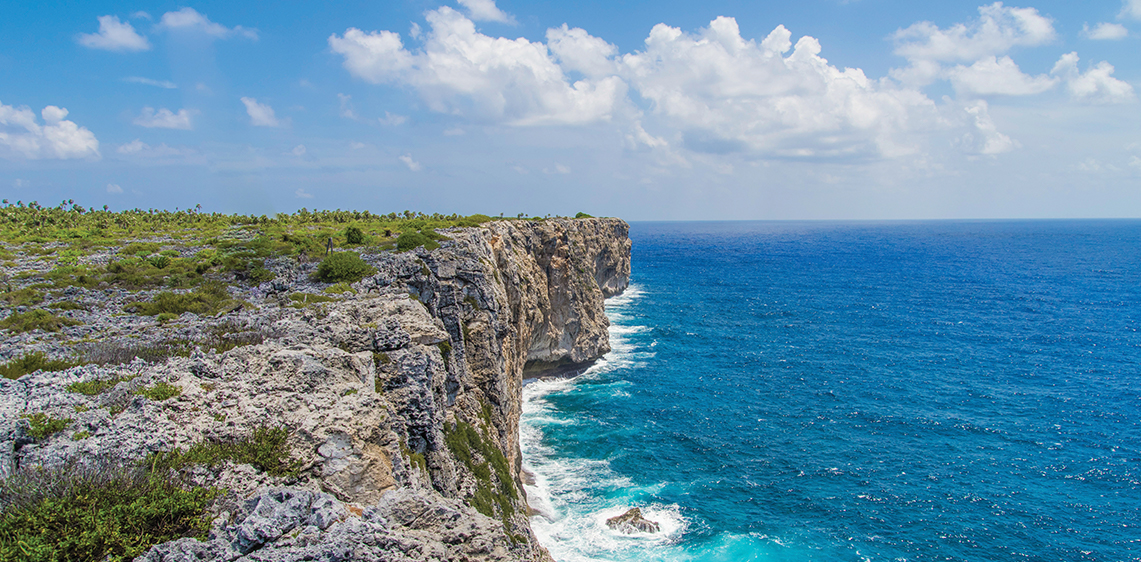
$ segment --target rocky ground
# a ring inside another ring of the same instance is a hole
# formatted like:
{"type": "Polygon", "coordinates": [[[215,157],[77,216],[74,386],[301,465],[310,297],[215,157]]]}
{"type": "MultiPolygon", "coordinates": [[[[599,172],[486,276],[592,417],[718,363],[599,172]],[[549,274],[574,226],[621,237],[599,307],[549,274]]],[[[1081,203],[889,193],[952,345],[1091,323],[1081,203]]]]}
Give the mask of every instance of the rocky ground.
{"type": "Polygon", "coordinates": [[[602,299],[625,288],[629,274],[629,243],[626,224],[613,218],[491,223],[477,228],[453,229],[439,249],[364,255],[377,272],[336,295],[310,278],[314,266],[286,259],[266,261],[278,279],[253,288],[230,285],[231,297],[247,305],[215,316],[184,315],[164,322],[124,312],[126,304],[158,293],[69,286],[38,306],[67,301],[79,305],[57,313],[80,323],[54,332],[0,333],[0,356],[12,358],[37,350],[53,358],[119,356],[120,361],[103,361],[0,381],[0,477],[37,467],[110,466],[204,443],[233,442],[270,429],[285,430],[289,470],[277,472],[231,461],[185,468],[192,482],[225,490],[210,507],[214,521],[208,540],[183,539],[153,547],[141,560],[540,560],[549,558],[529,529],[517,441],[522,372],[582,366],[608,350],[602,299]],[[187,356],[123,362],[123,355],[165,345],[190,349],[187,356]],[[28,416],[67,421],[62,430],[36,438],[28,416]],[[297,294],[311,294],[329,302],[312,303],[297,294]],[[227,342],[216,351],[201,342],[227,342]]]}

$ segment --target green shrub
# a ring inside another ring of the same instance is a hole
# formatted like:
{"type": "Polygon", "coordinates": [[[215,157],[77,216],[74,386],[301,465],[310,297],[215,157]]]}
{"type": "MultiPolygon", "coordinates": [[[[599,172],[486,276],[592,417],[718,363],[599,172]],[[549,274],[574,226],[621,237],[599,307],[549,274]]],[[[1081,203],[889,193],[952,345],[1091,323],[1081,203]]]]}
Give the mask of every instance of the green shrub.
{"type": "Polygon", "coordinates": [[[40,309],[34,309],[22,314],[12,314],[0,322],[0,329],[8,329],[15,333],[29,332],[38,329],[50,332],[58,332],[62,327],[80,325],[79,321],[63,317],[56,316],[48,311],[40,309]]]}
{"type": "Polygon", "coordinates": [[[182,391],[181,387],[164,382],[160,382],[151,387],[144,387],[137,390],[134,393],[145,397],[155,401],[163,401],[176,396],[181,395],[182,391]]]}
{"type": "Polygon", "coordinates": [[[186,489],[174,482],[148,473],[141,467],[104,467],[81,469],[71,467],[56,471],[35,469],[18,473],[0,484],[0,560],[32,562],[130,560],[142,554],[153,545],[183,537],[205,538],[211,522],[204,512],[217,493],[215,489],[200,487],[186,489]]]}
{"type": "Polygon", "coordinates": [[[575,216],[576,219],[587,218],[594,218],[593,216],[583,212],[577,212],[575,216]]]}
{"type": "Polygon", "coordinates": [[[473,508],[487,516],[493,516],[497,505],[500,515],[505,520],[516,512],[511,500],[519,498],[505,456],[498,450],[490,439],[485,439],[475,427],[469,424],[457,421],[455,425],[445,423],[445,443],[455,458],[468,468],[476,477],[477,489],[468,502],[473,508]],[[493,473],[497,482],[491,481],[493,473]],[[477,452],[483,463],[476,457],[477,452]]]}
{"type": "Polygon", "coordinates": [[[350,284],[344,282],[340,282],[328,287],[323,290],[323,292],[333,294],[342,294],[348,292],[355,293],[350,284]]]}
{"type": "Polygon", "coordinates": [[[158,269],[164,269],[171,264],[171,258],[165,255],[160,254],[149,257],[147,261],[152,266],[158,269]]]}
{"type": "Polygon", "coordinates": [[[365,236],[363,231],[359,227],[352,225],[345,228],[344,234],[347,244],[352,245],[357,245],[365,243],[365,236]]]}
{"type": "Polygon", "coordinates": [[[297,308],[302,308],[307,305],[312,304],[336,301],[337,299],[330,296],[308,293],[298,292],[290,295],[290,299],[294,303],[291,305],[297,308]]]}
{"type": "Polygon", "coordinates": [[[275,476],[294,476],[301,466],[300,461],[289,461],[288,431],[284,428],[271,428],[262,426],[254,429],[252,436],[244,439],[227,441],[219,440],[206,440],[194,444],[184,451],[180,447],[168,452],[152,453],[144,463],[156,470],[180,470],[191,465],[202,465],[213,467],[229,460],[239,464],[249,464],[260,470],[275,476]]]}
{"type": "Polygon", "coordinates": [[[78,382],[68,385],[67,390],[71,392],[92,396],[101,394],[126,379],[120,378],[114,378],[112,379],[107,379],[84,382],[78,382]]]}
{"type": "Polygon", "coordinates": [[[24,375],[39,371],[59,371],[83,364],[65,360],[49,359],[45,353],[36,351],[29,353],[21,357],[0,365],[0,376],[10,379],[17,379],[24,375]]]}
{"type": "Polygon", "coordinates": [[[21,418],[29,420],[29,435],[35,439],[42,439],[64,430],[72,422],[72,418],[54,418],[44,413],[23,414],[21,418]]]}
{"type": "Polygon", "coordinates": [[[397,250],[401,252],[411,250],[417,247],[423,246],[428,250],[432,250],[438,248],[439,244],[434,240],[419,232],[407,231],[400,234],[397,239],[396,244],[397,250]]]}
{"type": "Polygon", "coordinates": [[[186,312],[191,312],[197,314],[215,314],[225,306],[239,303],[229,293],[223,284],[217,281],[210,281],[195,291],[186,293],[160,292],[149,301],[131,303],[126,306],[126,310],[142,315],[154,316],[164,313],[179,315],[186,312]]]}
{"type": "Polygon", "coordinates": [[[21,288],[23,289],[10,290],[0,294],[0,300],[4,301],[9,306],[15,307],[18,306],[25,306],[37,304],[43,301],[43,294],[31,288],[21,288]]]}
{"type": "Polygon", "coordinates": [[[47,305],[48,308],[59,310],[89,310],[86,306],[76,303],[72,301],[62,301],[47,305]]]}
{"type": "Polygon", "coordinates": [[[359,254],[351,252],[334,252],[325,258],[318,266],[315,277],[320,281],[332,283],[341,282],[356,282],[376,271],[360,258],[359,254]]]}

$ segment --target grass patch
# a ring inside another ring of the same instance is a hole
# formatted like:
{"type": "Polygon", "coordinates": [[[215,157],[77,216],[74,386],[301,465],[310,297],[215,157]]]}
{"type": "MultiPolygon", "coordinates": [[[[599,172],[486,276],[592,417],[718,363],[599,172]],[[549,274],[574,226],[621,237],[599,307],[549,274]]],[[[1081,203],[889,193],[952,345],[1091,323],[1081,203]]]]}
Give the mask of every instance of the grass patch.
{"type": "Polygon", "coordinates": [[[168,452],[152,453],[144,462],[154,470],[180,470],[192,465],[216,466],[228,460],[241,464],[249,464],[262,471],[275,476],[294,476],[300,470],[300,461],[289,459],[288,432],[285,428],[271,428],[263,426],[255,428],[251,437],[237,440],[207,440],[196,443],[184,451],[180,447],[168,452]]]}
{"type": "Polygon", "coordinates": [[[215,314],[226,307],[236,305],[241,301],[233,299],[223,283],[216,281],[210,281],[194,291],[186,293],[160,292],[149,301],[140,301],[128,304],[124,309],[141,315],[154,316],[165,314],[172,314],[177,316],[187,312],[203,315],[215,314]]]}
{"type": "Polygon", "coordinates": [[[144,387],[134,391],[135,394],[140,395],[155,401],[163,401],[181,395],[182,391],[181,387],[164,382],[160,382],[150,387],[144,387]]]}
{"type": "Polygon", "coordinates": [[[325,258],[318,266],[315,277],[319,281],[331,283],[346,282],[350,283],[358,281],[374,273],[375,269],[362,260],[359,254],[352,252],[334,252],[325,258]]]}
{"type": "Polygon", "coordinates": [[[59,302],[47,305],[47,308],[58,310],[81,310],[88,311],[88,307],[84,306],[72,301],[61,301],[59,302]]]}
{"type": "Polygon", "coordinates": [[[9,290],[0,294],[0,300],[4,301],[7,305],[13,307],[34,305],[43,301],[43,294],[29,287],[15,290],[9,290]]]}
{"type": "Polygon", "coordinates": [[[54,418],[47,414],[41,412],[39,413],[22,415],[21,418],[29,420],[29,435],[35,439],[43,439],[64,430],[72,422],[72,418],[54,418]]]}
{"type": "Polygon", "coordinates": [[[99,395],[112,388],[120,382],[129,379],[121,378],[115,378],[111,379],[107,379],[82,382],[77,382],[70,384],[67,388],[68,391],[75,393],[91,396],[99,395]]]}
{"type": "Polygon", "coordinates": [[[35,309],[22,314],[13,314],[0,321],[0,329],[7,329],[15,333],[24,333],[38,329],[49,332],[57,332],[65,326],[74,326],[82,323],[72,319],[57,316],[45,310],[35,309]]]}
{"type": "Polygon", "coordinates": [[[211,524],[204,511],[218,491],[204,487],[185,488],[177,482],[154,475],[139,467],[110,467],[82,468],[70,467],[55,471],[36,469],[20,472],[0,484],[0,560],[39,562],[74,561],[126,561],[141,555],[153,545],[183,537],[205,538],[211,524]]]}
{"type": "Polygon", "coordinates": [[[331,302],[338,300],[338,299],[330,296],[298,292],[290,295],[291,305],[296,308],[303,308],[308,305],[320,303],[331,302]]]}
{"type": "Polygon", "coordinates": [[[340,282],[328,287],[323,290],[323,292],[331,294],[355,293],[350,284],[345,282],[340,282]]]}
{"type": "Polygon", "coordinates": [[[59,371],[83,364],[82,363],[55,359],[49,359],[45,353],[36,351],[0,365],[0,376],[14,380],[31,373],[38,371],[59,371]]]}

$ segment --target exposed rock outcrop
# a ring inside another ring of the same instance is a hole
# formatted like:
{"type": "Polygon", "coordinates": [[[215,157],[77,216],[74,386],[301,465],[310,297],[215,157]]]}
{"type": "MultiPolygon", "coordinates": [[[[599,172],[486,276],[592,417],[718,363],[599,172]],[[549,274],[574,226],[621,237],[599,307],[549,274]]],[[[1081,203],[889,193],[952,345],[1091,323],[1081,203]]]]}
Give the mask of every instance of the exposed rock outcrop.
{"type": "MultiPolygon", "coordinates": [[[[207,440],[231,440],[248,436],[258,427],[285,427],[298,476],[278,477],[232,462],[192,470],[193,481],[228,490],[212,509],[217,518],[208,542],[185,539],[157,546],[141,558],[152,562],[183,560],[547,560],[547,556],[529,528],[518,441],[522,377],[527,373],[580,368],[609,350],[602,298],[622,292],[629,280],[630,248],[626,223],[613,219],[493,222],[477,228],[451,229],[439,249],[366,256],[378,273],[354,285],[356,293],[338,301],[299,309],[286,306],[269,290],[244,295],[260,309],[236,312],[227,319],[269,336],[263,343],[170,359],[162,364],[94,365],[0,381],[0,476],[26,467],[129,461],[207,440]],[[72,420],[64,431],[37,440],[22,415],[36,413],[72,420]],[[162,383],[177,386],[180,394],[164,400],[147,398],[140,392],[162,383]],[[90,395],[67,391],[70,384],[111,380],[108,390],[90,395]]],[[[213,320],[185,314],[170,329],[205,329],[213,320]]],[[[302,273],[292,283],[294,290],[316,290],[302,273]]],[[[97,301],[96,291],[81,289],[75,298],[97,301]]]]}
{"type": "Polygon", "coordinates": [[[659,531],[660,527],[658,523],[645,519],[640,509],[636,507],[629,510],[621,515],[610,518],[606,520],[607,526],[622,533],[631,534],[636,532],[655,533],[659,531]]]}

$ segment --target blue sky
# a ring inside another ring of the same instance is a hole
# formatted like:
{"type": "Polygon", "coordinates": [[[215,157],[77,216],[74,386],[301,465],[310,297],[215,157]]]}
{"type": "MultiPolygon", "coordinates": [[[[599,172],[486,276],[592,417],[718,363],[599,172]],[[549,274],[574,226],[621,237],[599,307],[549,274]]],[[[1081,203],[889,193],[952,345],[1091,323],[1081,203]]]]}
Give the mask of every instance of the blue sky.
{"type": "Polygon", "coordinates": [[[0,197],[51,204],[67,198],[88,206],[186,208],[261,214],[315,208],[537,215],[583,212],[635,219],[839,219],[1141,217],[1141,1],[999,3],[808,0],[800,2],[529,2],[399,1],[319,3],[7,2],[0,20],[0,197]]]}

